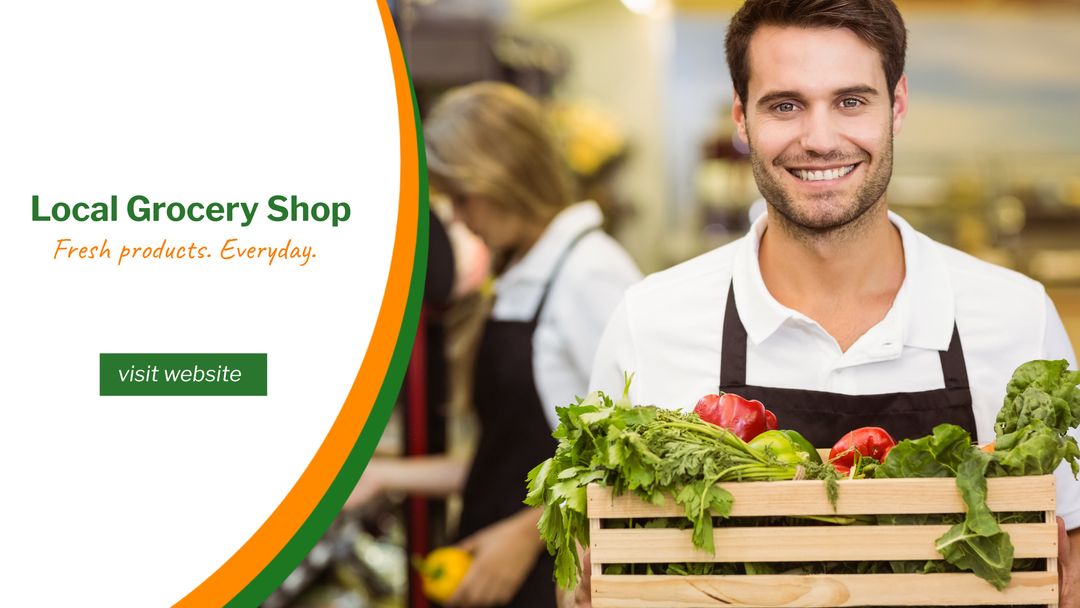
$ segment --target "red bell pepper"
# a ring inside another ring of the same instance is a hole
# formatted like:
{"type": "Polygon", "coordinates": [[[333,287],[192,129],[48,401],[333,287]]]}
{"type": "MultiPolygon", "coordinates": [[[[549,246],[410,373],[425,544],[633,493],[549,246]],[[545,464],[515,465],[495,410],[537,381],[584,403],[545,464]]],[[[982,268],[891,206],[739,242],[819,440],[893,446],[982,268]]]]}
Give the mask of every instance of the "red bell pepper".
{"type": "Polygon", "coordinates": [[[696,405],[694,410],[702,420],[726,428],[744,441],[749,441],[768,429],[767,417],[765,407],[761,402],[754,400],[748,400],[731,393],[720,395],[712,394],[702,397],[696,405]]]}
{"type": "Polygon", "coordinates": [[[773,412],[767,409],[765,409],[766,424],[767,430],[778,430],[778,422],[777,418],[773,412]]]}
{"type": "Polygon", "coordinates": [[[863,427],[854,430],[843,436],[830,450],[829,461],[839,468],[850,468],[854,466],[856,457],[871,457],[879,462],[883,462],[888,452],[897,442],[883,429],[879,427],[863,427]]]}

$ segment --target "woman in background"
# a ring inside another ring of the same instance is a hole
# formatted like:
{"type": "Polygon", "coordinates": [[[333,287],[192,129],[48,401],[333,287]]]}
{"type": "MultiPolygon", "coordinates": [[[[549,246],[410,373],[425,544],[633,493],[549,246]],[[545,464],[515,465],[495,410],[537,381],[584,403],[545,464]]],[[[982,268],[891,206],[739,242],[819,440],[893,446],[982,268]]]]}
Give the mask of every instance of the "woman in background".
{"type": "Polygon", "coordinates": [[[459,546],[473,553],[473,565],[449,606],[554,607],[553,563],[536,531],[540,510],[523,506],[527,471],[553,454],[556,444],[550,433],[557,424],[555,409],[586,393],[594,353],[605,325],[626,288],[641,277],[627,253],[600,229],[603,217],[594,202],[574,202],[574,183],[540,104],[516,88],[499,83],[476,83],[451,92],[438,102],[423,123],[430,184],[452,200],[456,215],[494,252],[494,302],[482,336],[475,365],[474,402],[481,430],[476,454],[470,464],[443,457],[372,461],[346,506],[361,503],[375,493],[386,491],[439,495],[464,491],[459,546]]]}

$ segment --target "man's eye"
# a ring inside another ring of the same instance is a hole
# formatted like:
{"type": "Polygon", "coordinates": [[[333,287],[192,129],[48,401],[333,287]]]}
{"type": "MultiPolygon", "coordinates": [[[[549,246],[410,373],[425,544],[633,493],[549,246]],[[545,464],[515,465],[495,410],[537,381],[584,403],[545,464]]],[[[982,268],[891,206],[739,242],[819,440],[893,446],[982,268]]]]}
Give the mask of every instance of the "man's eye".
{"type": "Polygon", "coordinates": [[[777,111],[781,113],[787,113],[795,111],[795,105],[789,102],[786,102],[778,104],[773,108],[777,111]]]}
{"type": "Polygon", "coordinates": [[[848,98],[841,101],[841,106],[846,109],[854,109],[860,107],[862,104],[861,100],[853,98],[848,98]]]}

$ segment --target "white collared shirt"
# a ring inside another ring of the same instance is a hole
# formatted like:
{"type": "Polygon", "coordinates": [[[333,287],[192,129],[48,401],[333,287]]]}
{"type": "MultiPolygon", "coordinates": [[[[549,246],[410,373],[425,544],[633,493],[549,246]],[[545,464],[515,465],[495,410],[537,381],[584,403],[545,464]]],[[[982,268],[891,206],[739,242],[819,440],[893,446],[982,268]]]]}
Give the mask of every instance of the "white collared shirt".
{"type": "Polygon", "coordinates": [[[496,300],[490,316],[497,320],[520,321],[531,320],[559,259],[575,238],[586,230],[595,229],[580,240],[568,256],[553,283],[533,337],[533,369],[537,390],[552,430],[559,424],[554,407],[569,405],[577,397],[586,395],[592,362],[606,322],[630,285],[640,280],[641,276],[634,262],[620,245],[600,229],[603,217],[599,208],[594,202],[583,202],[569,206],[554,217],[540,238],[522,259],[503,273],[495,283],[496,300]]]}
{"type": "MultiPolygon", "coordinates": [[[[630,289],[610,320],[598,350],[589,387],[621,395],[623,370],[635,373],[631,388],[632,403],[691,409],[701,396],[718,391],[724,311],[729,286],[734,281],[737,307],[747,332],[746,382],[750,385],[823,391],[852,395],[930,390],[944,387],[939,351],[947,350],[955,322],[960,334],[971,390],[979,443],[994,441],[993,425],[1004,398],[1006,386],[1016,366],[1033,359],[1067,359],[1075,370],[1076,359],[1062,323],[1042,285],[1020,274],[987,263],[936,242],[918,232],[893,212],[889,220],[901,231],[906,275],[887,316],[865,333],[846,351],[814,320],[777,302],[765,287],[758,263],[759,243],[767,222],[762,215],[744,238],[650,277],[630,289]]],[[[1070,528],[1080,527],[1080,486],[1066,466],[1058,471],[1058,510],[1070,528]]]]}

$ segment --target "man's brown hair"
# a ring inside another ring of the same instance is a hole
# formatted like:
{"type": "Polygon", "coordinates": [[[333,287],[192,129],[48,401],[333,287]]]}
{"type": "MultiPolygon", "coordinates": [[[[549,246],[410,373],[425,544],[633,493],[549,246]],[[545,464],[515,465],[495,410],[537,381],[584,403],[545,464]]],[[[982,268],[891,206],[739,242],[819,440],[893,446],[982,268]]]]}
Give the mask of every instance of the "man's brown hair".
{"type": "Polygon", "coordinates": [[[747,104],[748,84],[750,78],[749,47],[751,37],[760,26],[767,25],[809,28],[847,28],[879,53],[887,81],[889,97],[892,101],[896,85],[904,71],[907,32],[901,15],[892,0],[747,0],[731,20],[726,37],[726,55],[735,90],[743,104],[747,104]]]}

